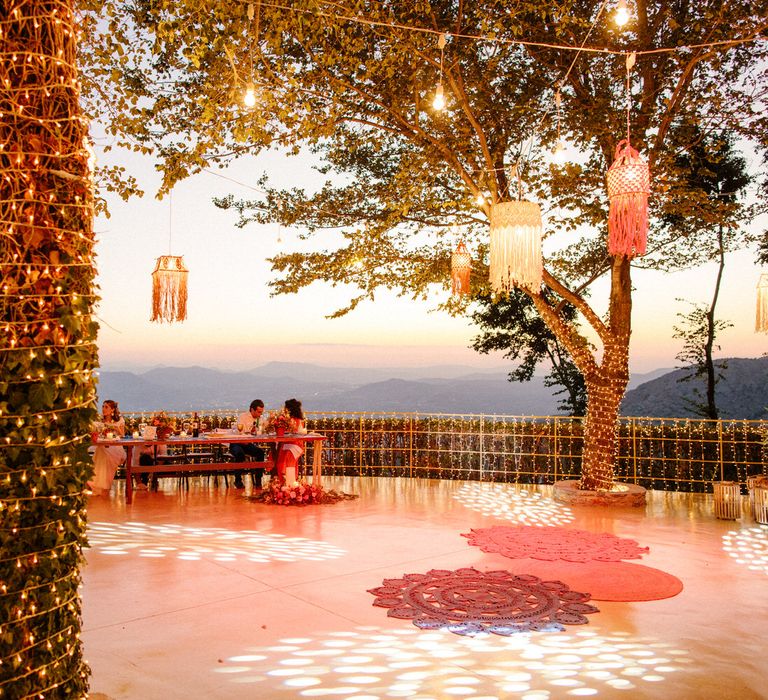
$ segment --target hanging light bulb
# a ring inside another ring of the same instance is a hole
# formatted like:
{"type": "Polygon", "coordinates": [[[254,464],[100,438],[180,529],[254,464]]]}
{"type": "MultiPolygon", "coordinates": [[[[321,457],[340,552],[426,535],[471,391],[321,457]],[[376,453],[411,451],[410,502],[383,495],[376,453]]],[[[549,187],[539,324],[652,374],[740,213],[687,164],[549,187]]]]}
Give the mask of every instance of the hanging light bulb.
{"type": "Polygon", "coordinates": [[[618,2],[614,16],[614,20],[618,27],[622,27],[627,24],[630,18],[629,10],[627,4],[627,0],[618,0],[618,2]]]}
{"type": "Polygon", "coordinates": [[[449,34],[445,33],[440,35],[438,42],[438,47],[440,50],[440,70],[438,84],[435,93],[432,105],[436,111],[441,111],[445,109],[446,105],[443,84],[444,51],[449,34]]]}
{"type": "Polygon", "coordinates": [[[435,110],[440,111],[445,110],[446,104],[444,94],[444,89],[442,83],[439,83],[436,89],[435,94],[432,105],[435,110]]]}
{"type": "Polygon", "coordinates": [[[246,90],[243,97],[243,104],[249,108],[253,108],[256,104],[256,98],[255,89],[253,83],[248,83],[246,90]]]}

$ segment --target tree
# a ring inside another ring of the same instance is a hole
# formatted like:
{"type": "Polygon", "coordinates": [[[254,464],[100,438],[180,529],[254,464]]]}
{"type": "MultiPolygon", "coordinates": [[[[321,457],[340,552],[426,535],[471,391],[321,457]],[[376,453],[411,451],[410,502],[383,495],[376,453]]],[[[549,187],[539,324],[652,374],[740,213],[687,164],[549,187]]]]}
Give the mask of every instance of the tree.
{"type": "Polygon", "coordinates": [[[763,264],[768,264],[768,231],[765,231],[759,244],[758,251],[757,262],[763,264]]]}
{"type": "MultiPolygon", "coordinates": [[[[472,315],[472,319],[481,329],[482,333],[473,340],[472,347],[480,353],[486,353],[496,350],[503,351],[504,357],[514,360],[523,359],[514,371],[509,373],[509,381],[529,381],[532,377],[536,367],[541,361],[549,361],[550,369],[544,381],[546,387],[561,387],[554,395],[566,394],[558,405],[559,409],[567,411],[570,415],[584,416],[587,405],[586,389],[583,377],[573,363],[568,353],[537,313],[529,296],[519,290],[513,290],[510,294],[497,299],[489,295],[476,297],[479,307],[472,315]]],[[[576,311],[569,304],[562,313],[571,321],[575,321],[576,311]]]]}
{"type": "Polygon", "coordinates": [[[714,362],[713,352],[721,347],[715,343],[718,333],[732,326],[732,323],[714,318],[714,306],[695,304],[688,313],[678,313],[681,323],[674,327],[674,337],[683,340],[683,347],[676,357],[688,372],[677,381],[686,382],[698,378],[703,378],[705,385],[704,396],[698,388],[694,388],[693,393],[698,400],[686,400],[695,414],[710,419],[719,419],[715,396],[715,388],[717,383],[724,378],[722,371],[728,368],[725,360],[714,362]]]}
{"type": "MultiPolygon", "coordinates": [[[[714,241],[717,271],[713,295],[709,305],[696,304],[688,314],[678,314],[683,323],[675,328],[674,337],[684,340],[683,348],[676,358],[691,369],[680,381],[703,377],[705,382],[705,401],[692,402],[695,413],[711,419],[718,419],[715,391],[716,385],[723,377],[719,370],[725,369],[725,362],[716,365],[712,353],[720,348],[714,343],[718,333],[733,325],[714,317],[720,292],[727,250],[745,242],[743,224],[753,218],[750,208],[740,203],[740,198],[753,179],[747,172],[745,159],[734,152],[733,141],[729,134],[715,133],[707,135],[698,135],[691,147],[678,157],[688,174],[684,196],[696,199],[697,205],[694,215],[684,220],[674,222],[677,227],[704,231],[716,230],[714,241]]],[[[700,396],[700,391],[696,388],[693,393],[700,396]]]]}
{"type": "Polygon", "coordinates": [[[0,652],[0,696],[7,698],[83,698],[88,694],[88,672],[79,638],[81,626],[80,573],[86,541],[86,481],[92,468],[87,451],[95,397],[93,370],[96,366],[96,324],[90,316],[95,302],[92,228],[93,194],[87,147],[88,125],[80,110],[76,65],[77,24],[71,1],[59,0],[5,0],[0,6],[0,162],[3,175],[0,187],[0,216],[4,224],[0,244],[0,278],[3,339],[0,348],[0,652]]]}
{"type": "Polygon", "coordinates": [[[601,3],[565,0],[550,5],[512,0],[392,2],[297,0],[288,7],[257,4],[251,21],[247,5],[213,0],[110,0],[93,8],[103,21],[84,24],[89,40],[84,62],[90,69],[86,90],[94,112],[114,115],[108,129],[130,146],[157,152],[166,188],[188,174],[264,148],[309,149],[321,159],[320,175],[335,175],[311,194],[295,188],[281,193],[263,182],[265,195],[251,202],[221,201],[241,214],[240,225],[255,221],[304,226],[307,238],[320,241],[316,250],[275,257],[275,293],[293,293],[319,279],[358,288],[345,312],[384,285],[414,297],[447,280],[450,224],[461,224],[481,259],[491,205],[511,199],[509,167],[518,164],[532,198],[551,204],[549,228],[556,231],[542,280],[547,293],[530,292],[532,304],[583,375],[588,395],[581,487],[606,490],[612,486],[618,409],[628,378],[628,348],[631,331],[631,265],[667,270],[707,259],[708,251],[657,216],[673,208],[683,217],[691,210],[687,200],[667,200],[667,192],[685,173],[675,156],[687,148],[690,129],[727,128],[739,136],[758,136],[757,149],[763,152],[760,84],[764,85],[767,47],[758,39],[768,26],[766,1],[674,3],[664,0],[636,3],[637,16],[627,32],[616,30],[601,3]],[[637,63],[630,75],[632,141],[648,156],[655,187],[651,252],[643,261],[607,256],[604,240],[606,209],[603,178],[617,141],[627,134],[626,57],[635,51],[637,63]],[[580,152],[577,161],[559,169],[540,155],[564,137],[580,152]],[[590,284],[605,274],[611,278],[605,318],[586,299],[590,284]],[[563,315],[565,301],[578,311],[580,323],[599,339],[593,351],[577,325],[563,315]],[[258,109],[243,109],[238,99],[251,79],[257,85],[258,109]],[[439,80],[445,89],[449,109],[435,113],[430,104],[439,80]],[[558,89],[564,101],[559,124],[553,117],[553,100],[558,89]],[[452,33],[444,53],[438,48],[438,35],[452,33]]]}

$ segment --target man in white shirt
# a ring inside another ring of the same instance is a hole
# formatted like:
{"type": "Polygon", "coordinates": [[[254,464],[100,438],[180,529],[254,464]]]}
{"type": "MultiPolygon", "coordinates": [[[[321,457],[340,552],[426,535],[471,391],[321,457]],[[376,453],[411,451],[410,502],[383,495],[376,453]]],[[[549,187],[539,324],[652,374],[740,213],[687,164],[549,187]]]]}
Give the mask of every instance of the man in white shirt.
{"type": "MultiPolygon", "coordinates": [[[[261,435],[264,431],[264,424],[266,420],[264,413],[264,402],[258,398],[251,402],[249,409],[238,417],[237,424],[243,426],[243,434],[252,433],[261,435]]],[[[250,456],[257,462],[263,462],[265,458],[265,450],[254,443],[239,443],[230,445],[230,451],[233,462],[245,462],[246,455],[250,456]]],[[[258,468],[251,471],[253,489],[260,489],[264,468],[258,468]]],[[[243,470],[235,474],[235,488],[244,488],[242,476],[243,470]]]]}

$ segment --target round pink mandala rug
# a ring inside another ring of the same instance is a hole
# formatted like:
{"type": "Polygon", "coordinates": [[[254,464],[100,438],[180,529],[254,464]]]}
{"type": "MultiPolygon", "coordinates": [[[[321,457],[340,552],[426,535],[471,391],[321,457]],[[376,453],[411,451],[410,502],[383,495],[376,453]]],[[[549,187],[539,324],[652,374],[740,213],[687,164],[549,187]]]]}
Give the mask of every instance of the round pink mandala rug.
{"type": "Polygon", "coordinates": [[[457,634],[466,635],[488,632],[506,636],[521,632],[536,631],[563,631],[563,625],[587,624],[586,614],[598,612],[596,607],[587,603],[590,595],[571,590],[561,581],[544,581],[532,575],[516,575],[506,571],[481,572],[473,568],[464,568],[453,571],[433,569],[424,574],[407,574],[398,579],[385,579],[382,586],[368,590],[377,598],[372,605],[387,608],[388,617],[412,620],[414,625],[423,629],[447,629],[457,634]]]}
{"type": "Polygon", "coordinates": [[[608,562],[616,562],[626,559],[638,559],[650,550],[646,547],[640,547],[636,541],[606,533],[594,533],[589,531],[553,526],[542,527],[530,526],[496,526],[489,528],[472,529],[470,533],[462,534],[471,545],[480,547],[483,552],[501,554],[509,558],[528,558],[549,561],[587,562],[591,561],[608,562]]]}

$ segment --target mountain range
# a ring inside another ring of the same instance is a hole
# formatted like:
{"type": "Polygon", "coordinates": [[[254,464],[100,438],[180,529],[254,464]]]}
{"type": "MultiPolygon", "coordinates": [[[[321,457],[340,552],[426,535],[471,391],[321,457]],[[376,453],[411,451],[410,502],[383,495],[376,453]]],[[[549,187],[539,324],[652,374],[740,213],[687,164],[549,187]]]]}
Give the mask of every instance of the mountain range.
{"type": "MultiPolygon", "coordinates": [[[[437,365],[430,367],[368,368],[327,367],[303,363],[272,362],[247,371],[231,372],[201,367],[159,367],[140,372],[100,370],[98,392],[100,399],[111,398],[118,400],[122,411],[149,411],[161,409],[176,411],[216,409],[243,411],[254,397],[263,399],[268,408],[280,407],[286,398],[298,397],[308,411],[343,411],[531,415],[556,415],[559,398],[552,395],[554,389],[544,386],[544,377],[536,376],[529,382],[508,382],[508,368],[479,369],[461,365],[437,365]]],[[[692,415],[678,395],[684,396],[693,385],[676,381],[681,370],[661,369],[632,376],[622,410],[625,415],[679,416],[692,415]]],[[[726,379],[717,386],[727,408],[723,417],[753,417],[763,411],[768,393],[767,358],[755,360],[730,360],[726,379]],[[738,409],[750,415],[737,415],[738,409]]]]}
{"type": "MultiPolygon", "coordinates": [[[[716,384],[715,395],[719,416],[724,419],[768,419],[768,355],[758,358],[731,358],[716,361],[716,365],[725,365],[720,371],[723,378],[716,384]]],[[[705,384],[701,378],[685,380],[691,373],[689,369],[685,368],[671,371],[643,383],[626,394],[621,409],[623,415],[665,417],[691,417],[697,415],[692,405],[702,401],[705,394],[705,384]]]]}

